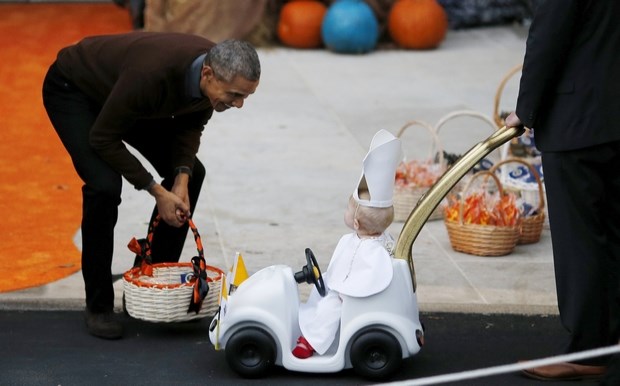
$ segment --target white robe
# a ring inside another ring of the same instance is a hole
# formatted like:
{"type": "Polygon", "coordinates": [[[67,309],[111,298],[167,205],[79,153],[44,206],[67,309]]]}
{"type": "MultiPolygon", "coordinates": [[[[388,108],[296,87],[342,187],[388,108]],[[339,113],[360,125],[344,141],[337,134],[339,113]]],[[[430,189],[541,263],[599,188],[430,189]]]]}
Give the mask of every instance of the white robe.
{"type": "Polygon", "coordinates": [[[318,354],[324,354],[330,347],[334,339],[340,323],[342,301],[340,294],[355,297],[366,297],[380,292],[387,288],[393,277],[393,271],[391,257],[394,241],[390,235],[385,233],[376,238],[370,238],[360,239],[355,232],[342,236],[334,252],[327,269],[323,276],[327,291],[326,297],[321,297],[314,287],[306,303],[300,304],[299,315],[299,321],[302,334],[318,354]]]}

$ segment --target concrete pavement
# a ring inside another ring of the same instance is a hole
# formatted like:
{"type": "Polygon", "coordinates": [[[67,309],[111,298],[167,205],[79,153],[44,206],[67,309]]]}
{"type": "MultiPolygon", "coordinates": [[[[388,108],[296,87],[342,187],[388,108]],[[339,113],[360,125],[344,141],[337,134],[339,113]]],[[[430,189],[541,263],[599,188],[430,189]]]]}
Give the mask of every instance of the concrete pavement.
{"type": "MultiPolygon", "coordinates": [[[[263,78],[256,94],[248,98],[243,109],[215,115],[206,127],[199,156],[207,168],[207,178],[194,219],[203,239],[208,263],[225,269],[237,251],[242,253],[250,274],[271,264],[286,264],[296,268],[305,264],[304,249],[310,246],[324,269],[340,236],[349,231],[342,222],[347,200],[359,177],[361,161],[373,135],[380,128],[396,133],[405,122],[414,119],[435,123],[440,117],[455,110],[468,109],[492,116],[495,91],[505,72],[522,61],[527,31],[518,25],[450,31],[440,49],[428,51],[378,50],[369,54],[356,56],[335,54],[325,50],[296,50],[284,48],[260,48],[263,78]]],[[[442,220],[427,222],[414,245],[413,253],[418,281],[418,300],[422,311],[557,313],[549,230],[545,229],[538,244],[519,246],[508,256],[490,258],[461,254],[452,249],[442,220]]],[[[45,286],[0,294],[0,309],[81,309],[83,305],[83,282],[79,273],[45,286]]],[[[153,201],[143,192],[137,192],[126,183],[116,235],[114,273],[122,273],[132,265],[133,257],[125,245],[133,236],[144,237],[153,201]]],[[[442,148],[454,153],[461,153],[490,134],[492,129],[485,123],[472,118],[463,118],[443,127],[440,136],[442,148]]],[[[422,130],[408,130],[403,136],[404,149],[409,158],[426,158],[431,147],[430,136],[422,130]]],[[[502,109],[513,108],[518,84],[516,79],[508,83],[502,97],[502,109]]],[[[188,260],[194,254],[195,246],[190,236],[181,259],[188,260]]],[[[394,223],[389,230],[397,238],[403,223],[394,223]]],[[[117,304],[120,308],[122,285],[117,281],[117,304]]],[[[80,249],[80,237],[76,232],[75,243],[80,249]]]]}

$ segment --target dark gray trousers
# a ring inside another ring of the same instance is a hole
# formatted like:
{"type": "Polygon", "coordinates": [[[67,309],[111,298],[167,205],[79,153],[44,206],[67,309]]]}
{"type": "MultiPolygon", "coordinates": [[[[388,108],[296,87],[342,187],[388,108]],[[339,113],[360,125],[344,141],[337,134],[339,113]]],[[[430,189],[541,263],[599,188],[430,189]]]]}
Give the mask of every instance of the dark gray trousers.
{"type": "MultiPolygon", "coordinates": [[[[556,283],[560,316],[563,325],[569,333],[568,353],[601,347],[618,343],[619,336],[620,262],[620,141],[582,149],[562,152],[544,152],[542,158],[552,238],[556,283]]],[[[597,358],[584,364],[603,364],[604,358],[597,358]]]]}

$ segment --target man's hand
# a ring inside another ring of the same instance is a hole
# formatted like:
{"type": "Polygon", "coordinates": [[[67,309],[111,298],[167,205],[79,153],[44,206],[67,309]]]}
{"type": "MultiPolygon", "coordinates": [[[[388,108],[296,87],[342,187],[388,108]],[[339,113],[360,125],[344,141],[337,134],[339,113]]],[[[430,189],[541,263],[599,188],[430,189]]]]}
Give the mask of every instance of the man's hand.
{"type": "Polygon", "coordinates": [[[159,184],[155,184],[148,192],[155,197],[158,211],[161,218],[168,224],[175,227],[180,227],[186,222],[190,215],[190,209],[188,204],[181,198],[174,193],[168,191],[159,184]]]}
{"type": "Polygon", "coordinates": [[[180,173],[175,177],[175,181],[171,191],[173,193],[183,201],[187,205],[188,209],[190,204],[188,189],[189,175],[185,173],[180,173]]]}
{"type": "Polygon", "coordinates": [[[521,121],[518,117],[515,112],[511,112],[505,119],[505,123],[506,127],[517,127],[522,125],[521,121]]]}
{"type": "MultiPolygon", "coordinates": [[[[522,122],[516,114],[515,112],[511,112],[505,119],[504,122],[506,127],[517,127],[524,126],[522,122]]],[[[530,129],[526,127],[524,127],[525,130],[524,133],[527,136],[531,135],[530,134],[530,129]]]]}

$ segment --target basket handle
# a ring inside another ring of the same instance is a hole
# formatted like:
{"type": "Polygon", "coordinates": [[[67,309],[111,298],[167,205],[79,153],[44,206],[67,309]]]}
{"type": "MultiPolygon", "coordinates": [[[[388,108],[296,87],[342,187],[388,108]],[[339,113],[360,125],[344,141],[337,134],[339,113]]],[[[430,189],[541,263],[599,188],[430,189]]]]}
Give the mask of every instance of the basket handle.
{"type": "Polygon", "coordinates": [[[439,133],[441,127],[449,121],[454,119],[458,117],[466,116],[478,118],[483,121],[487,123],[491,127],[493,131],[497,130],[495,123],[491,118],[486,115],[474,110],[457,110],[447,114],[440,118],[435,126],[436,133],[439,133]]]}
{"type": "Polygon", "coordinates": [[[539,200],[539,204],[538,208],[539,214],[542,210],[545,202],[544,198],[544,194],[542,182],[539,174],[532,164],[528,162],[521,159],[515,158],[509,158],[501,161],[494,165],[489,171],[495,173],[499,169],[501,173],[501,166],[510,163],[519,163],[525,165],[530,171],[535,178],[538,186],[539,200]]]}
{"type": "Polygon", "coordinates": [[[500,82],[494,98],[494,103],[493,118],[497,127],[502,127],[504,124],[503,120],[500,116],[499,108],[501,96],[506,85],[509,80],[517,73],[522,70],[523,64],[518,64],[509,70],[504,76],[500,82]]]}
{"type": "Polygon", "coordinates": [[[459,198],[459,225],[463,225],[464,199],[472,184],[474,180],[483,176],[491,177],[497,186],[500,197],[503,197],[504,191],[501,183],[497,176],[493,173],[488,170],[484,170],[476,173],[469,180],[463,189],[461,194],[459,198]]]}
{"type": "Polygon", "coordinates": [[[397,138],[401,138],[407,128],[414,126],[421,126],[427,129],[428,132],[431,136],[432,142],[429,156],[432,160],[433,155],[433,151],[435,148],[439,151],[437,152],[439,156],[438,163],[443,166],[444,160],[443,149],[440,142],[439,138],[435,130],[432,125],[424,121],[416,120],[412,120],[405,123],[399,130],[396,136],[397,138]]]}
{"type": "MultiPolygon", "coordinates": [[[[484,114],[474,110],[456,110],[445,115],[439,119],[435,126],[435,130],[438,135],[440,130],[447,122],[455,119],[459,117],[470,117],[477,118],[482,121],[488,124],[494,133],[498,129],[493,120],[488,116],[484,114]]],[[[502,159],[502,152],[500,151],[499,159],[502,159]]]]}
{"type": "MultiPolygon", "coordinates": [[[[148,275],[152,275],[152,267],[151,246],[155,229],[159,224],[161,220],[160,216],[158,214],[149,225],[147,236],[145,239],[136,239],[135,237],[131,239],[128,245],[129,249],[141,258],[141,266],[144,274],[148,275]]],[[[188,224],[194,236],[198,254],[198,259],[204,260],[204,250],[200,236],[196,227],[192,219],[188,218],[188,224]]]]}

